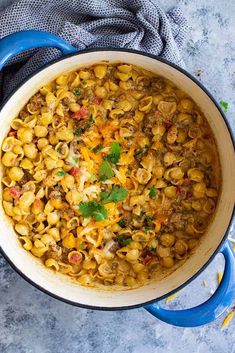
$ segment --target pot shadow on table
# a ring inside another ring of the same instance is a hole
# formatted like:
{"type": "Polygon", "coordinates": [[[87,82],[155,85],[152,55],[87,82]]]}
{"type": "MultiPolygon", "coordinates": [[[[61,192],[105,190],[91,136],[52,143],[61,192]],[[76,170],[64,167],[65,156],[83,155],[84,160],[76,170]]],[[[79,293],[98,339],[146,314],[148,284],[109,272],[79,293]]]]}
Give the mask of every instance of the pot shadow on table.
{"type": "MultiPolygon", "coordinates": [[[[235,349],[229,345],[229,337],[233,332],[233,324],[225,330],[219,330],[223,317],[207,326],[190,329],[185,329],[171,326],[156,319],[147,312],[143,308],[125,311],[110,312],[87,310],[71,306],[52,298],[36,289],[15,273],[2,257],[0,259],[0,353],[62,353],[80,350],[84,353],[96,352],[129,353],[165,353],[167,348],[167,353],[182,353],[182,347],[189,352],[225,353],[229,352],[234,353],[235,349]]],[[[206,300],[217,285],[217,271],[223,269],[223,256],[217,255],[213,262],[200,276],[184,289],[167,306],[173,309],[190,307],[206,300]]]]}

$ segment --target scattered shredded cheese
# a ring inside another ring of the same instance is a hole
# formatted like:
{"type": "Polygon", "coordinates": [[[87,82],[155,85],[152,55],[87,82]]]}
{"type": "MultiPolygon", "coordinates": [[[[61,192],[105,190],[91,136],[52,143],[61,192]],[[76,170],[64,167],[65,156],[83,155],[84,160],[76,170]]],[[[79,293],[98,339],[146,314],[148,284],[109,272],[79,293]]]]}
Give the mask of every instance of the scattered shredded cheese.
{"type": "Polygon", "coordinates": [[[86,234],[90,233],[96,228],[91,226],[90,228],[89,226],[84,228],[83,229],[80,233],[80,236],[82,236],[86,234]]]}
{"type": "Polygon", "coordinates": [[[84,194],[85,194],[90,197],[97,199],[99,194],[101,191],[100,186],[92,185],[90,186],[89,186],[83,190],[84,194]]]}
{"type": "MultiPolygon", "coordinates": [[[[82,166],[80,169],[81,174],[79,182],[79,191],[83,191],[84,189],[84,185],[86,181],[90,179],[91,175],[86,169],[85,166],[82,166]]],[[[87,200],[82,200],[85,201],[87,200]]]]}
{"type": "Polygon", "coordinates": [[[81,155],[82,155],[84,160],[85,160],[87,164],[87,168],[89,172],[92,172],[93,165],[93,161],[90,159],[89,154],[89,150],[85,147],[81,147],[81,155]]]}
{"type": "Polygon", "coordinates": [[[228,326],[231,321],[233,318],[235,314],[234,311],[231,311],[225,318],[223,321],[222,325],[221,326],[222,329],[228,326]]]}
{"type": "Polygon", "coordinates": [[[222,272],[218,272],[217,275],[217,279],[219,285],[222,279],[223,275],[223,273],[222,272]]]}
{"type": "Polygon", "coordinates": [[[121,217],[117,217],[111,220],[107,219],[101,222],[96,222],[95,225],[96,228],[104,228],[108,226],[112,225],[118,222],[120,222],[118,221],[122,218],[121,217]]]}
{"type": "Polygon", "coordinates": [[[181,292],[179,291],[166,298],[165,303],[168,303],[175,299],[179,294],[181,292]]]}
{"type": "Polygon", "coordinates": [[[126,167],[123,167],[123,166],[118,169],[120,170],[113,168],[113,169],[115,173],[116,176],[121,184],[125,186],[126,184],[126,167]]]}

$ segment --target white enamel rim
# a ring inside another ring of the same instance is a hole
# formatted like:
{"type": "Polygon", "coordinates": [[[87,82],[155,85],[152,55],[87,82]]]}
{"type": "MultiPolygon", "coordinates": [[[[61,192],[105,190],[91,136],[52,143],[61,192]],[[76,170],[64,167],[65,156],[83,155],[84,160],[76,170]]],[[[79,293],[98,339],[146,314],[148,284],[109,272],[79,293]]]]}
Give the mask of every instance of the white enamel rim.
{"type": "Polygon", "coordinates": [[[12,120],[19,112],[31,96],[38,91],[41,86],[51,81],[64,72],[73,71],[84,65],[90,65],[105,60],[112,62],[124,62],[134,64],[161,75],[174,82],[194,99],[207,118],[214,133],[217,142],[222,172],[222,190],[214,219],[196,252],[180,267],[167,277],[138,289],[118,292],[105,291],[82,287],[72,281],[65,276],[58,274],[46,269],[41,263],[22,248],[12,227],[2,208],[1,201],[0,220],[2,226],[0,240],[0,247],[3,255],[17,272],[30,283],[53,297],[71,304],[83,307],[106,310],[129,309],[159,300],[178,290],[187,284],[205,268],[219,250],[226,237],[226,233],[232,218],[235,196],[235,188],[231,189],[232,182],[235,178],[235,164],[233,143],[223,114],[217,103],[206,89],[194,78],[184,70],[160,58],[132,50],[97,49],[88,50],[64,57],[46,66],[25,81],[7,100],[2,107],[0,113],[0,145],[8,131],[12,120]]]}

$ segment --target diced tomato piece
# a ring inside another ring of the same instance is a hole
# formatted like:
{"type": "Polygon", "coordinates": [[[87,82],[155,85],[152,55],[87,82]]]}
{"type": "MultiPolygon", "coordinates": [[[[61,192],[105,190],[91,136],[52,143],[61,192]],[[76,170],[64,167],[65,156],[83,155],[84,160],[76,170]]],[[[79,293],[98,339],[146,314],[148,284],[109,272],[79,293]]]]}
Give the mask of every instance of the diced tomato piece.
{"type": "Polygon", "coordinates": [[[148,254],[147,254],[143,260],[143,264],[146,265],[147,265],[153,260],[153,256],[152,256],[148,254]]]}
{"type": "Polygon", "coordinates": [[[95,97],[94,102],[95,104],[100,105],[102,102],[102,98],[98,97],[95,97]]]}
{"type": "Polygon", "coordinates": [[[179,186],[177,186],[176,189],[176,193],[179,194],[182,192],[182,188],[179,186]]]}
{"type": "Polygon", "coordinates": [[[188,199],[192,198],[192,193],[191,192],[187,192],[186,195],[186,199],[188,199]]]}
{"type": "Polygon", "coordinates": [[[72,118],[76,120],[81,120],[86,119],[88,118],[90,114],[88,108],[83,106],[79,111],[72,114],[71,115],[72,118]]]}
{"type": "Polygon", "coordinates": [[[183,182],[184,187],[185,186],[188,186],[190,183],[190,179],[189,178],[185,178],[183,182]]]}
{"type": "Polygon", "coordinates": [[[69,262],[73,264],[77,264],[81,262],[82,258],[82,255],[77,253],[75,253],[71,255],[69,259],[69,262]]]}
{"type": "Polygon", "coordinates": [[[19,199],[21,195],[21,191],[17,188],[15,187],[11,187],[9,191],[10,196],[12,196],[14,200],[18,200],[19,199]]]}
{"type": "Polygon", "coordinates": [[[156,118],[160,118],[161,117],[162,119],[162,115],[161,112],[157,111],[155,111],[154,114],[156,118]]]}
{"type": "Polygon", "coordinates": [[[166,224],[168,220],[169,216],[168,213],[164,212],[160,214],[156,217],[156,222],[158,222],[162,224],[166,224]]]}
{"type": "Polygon", "coordinates": [[[166,130],[170,129],[171,125],[172,127],[172,122],[170,120],[166,120],[164,123],[166,130]]]}
{"type": "Polygon", "coordinates": [[[17,135],[17,131],[15,130],[10,130],[8,134],[9,137],[13,136],[16,137],[17,135]]]}
{"type": "Polygon", "coordinates": [[[76,178],[81,175],[81,172],[79,168],[75,166],[74,166],[70,169],[69,174],[71,175],[75,178],[76,178]]]}

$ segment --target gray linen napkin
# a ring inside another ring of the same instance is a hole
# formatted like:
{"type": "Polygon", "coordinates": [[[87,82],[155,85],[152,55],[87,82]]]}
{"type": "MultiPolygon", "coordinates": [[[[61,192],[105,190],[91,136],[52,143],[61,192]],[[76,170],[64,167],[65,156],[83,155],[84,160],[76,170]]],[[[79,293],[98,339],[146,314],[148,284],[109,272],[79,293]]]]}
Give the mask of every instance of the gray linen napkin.
{"type": "MultiPolygon", "coordinates": [[[[43,30],[56,34],[66,40],[79,49],[102,47],[110,47],[131,48],[161,56],[178,65],[184,66],[178,50],[182,47],[188,29],[187,22],[181,11],[177,7],[166,13],[157,5],[157,0],[49,0],[20,0],[0,13],[0,38],[20,30],[33,29],[43,30]]],[[[42,66],[60,55],[56,49],[48,48],[26,53],[17,57],[13,62],[21,62],[27,60],[17,72],[12,75],[5,75],[2,85],[4,96],[8,95],[23,79],[42,66]]]]}

